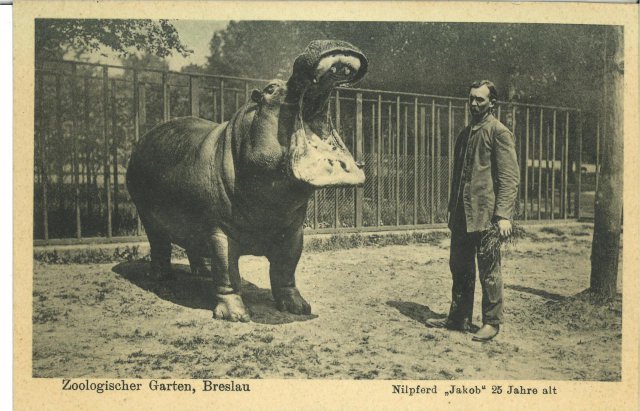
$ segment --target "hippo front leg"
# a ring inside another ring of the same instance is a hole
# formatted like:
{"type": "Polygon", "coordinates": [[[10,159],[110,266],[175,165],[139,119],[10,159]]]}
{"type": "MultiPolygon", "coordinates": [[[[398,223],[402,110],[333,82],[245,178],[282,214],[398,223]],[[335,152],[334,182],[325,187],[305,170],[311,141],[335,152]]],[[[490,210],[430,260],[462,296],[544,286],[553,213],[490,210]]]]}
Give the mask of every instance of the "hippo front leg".
{"type": "Polygon", "coordinates": [[[214,318],[232,321],[238,321],[247,322],[251,319],[249,313],[243,302],[240,294],[241,290],[241,279],[238,264],[240,254],[238,246],[234,241],[230,239],[222,232],[217,232],[211,237],[212,259],[212,271],[215,289],[217,303],[213,313],[214,318]]]}
{"type": "Polygon", "coordinates": [[[285,235],[275,246],[272,253],[267,256],[270,263],[270,279],[272,292],[277,308],[281,311],[287,311],[294,314],[311,314],[311,306],[301,295],[295,284],[295,271],[301,255],[303,246],[302,227],[295,232],[289,235],[285,235]]]}

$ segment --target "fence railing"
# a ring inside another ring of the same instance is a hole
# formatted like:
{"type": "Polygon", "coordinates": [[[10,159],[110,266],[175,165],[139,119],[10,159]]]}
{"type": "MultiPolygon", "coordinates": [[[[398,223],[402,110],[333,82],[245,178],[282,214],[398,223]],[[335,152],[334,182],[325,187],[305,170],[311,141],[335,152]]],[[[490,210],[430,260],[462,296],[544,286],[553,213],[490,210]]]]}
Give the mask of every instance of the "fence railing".
{"type": "MultiPolygon", "coordinates": [[[[226,121],[248,99],[251,88],[261,88],[267,80],[146,69],[142,70],[79,62],[48,62],[36,69],[34,220],[34,237],[38,243],[51,243],[61,239],[104,238],[143,235],[143,229],[125,187],[124,175],[132,148],[140,137],[152,127],[171,118],[192,115],[218,122],[226,121]]],[[[316,190],[309,204],[306,229],[318,232],[394,229],[427,227],[445,223],[452,171],[453,146],[457,135],[469,122],[466,98],[352,88],[338,88],[331,97],[330,107],[333,123],[356,158],[364,161],[367,180],[363,187],[316,190]]],[[[584,122],[594,131],[598,148],[602,137],[597,119],[585,118],[580,111],[572,108],[521,104],[498,104],[495,115],[514,132],[521,175],[519,194],[520,218],[527,220],[580,218],[582,209],[583,177],[598,176],[582,168],[582,131],[584,122]]],[[[595,155],[597,169],[600,155],[598,149],[595,155]]]]}

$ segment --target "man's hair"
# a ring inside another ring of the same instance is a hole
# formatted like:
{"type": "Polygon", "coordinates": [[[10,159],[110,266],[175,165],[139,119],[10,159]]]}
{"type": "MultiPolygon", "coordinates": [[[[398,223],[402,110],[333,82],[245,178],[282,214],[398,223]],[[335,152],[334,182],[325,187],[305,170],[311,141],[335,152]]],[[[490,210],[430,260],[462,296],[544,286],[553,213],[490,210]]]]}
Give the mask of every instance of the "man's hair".
{"type": "Polygon", "coordinates": [[[479,81],[474,81],[469,88],[469,92],[472,89],[479,88],[485,85],[486,85],[490,92],[490,100],[495,101],[499,100],[498,99],[498,93],[496,88],[493,82],[489,80],[483,80],[479,81]]]}

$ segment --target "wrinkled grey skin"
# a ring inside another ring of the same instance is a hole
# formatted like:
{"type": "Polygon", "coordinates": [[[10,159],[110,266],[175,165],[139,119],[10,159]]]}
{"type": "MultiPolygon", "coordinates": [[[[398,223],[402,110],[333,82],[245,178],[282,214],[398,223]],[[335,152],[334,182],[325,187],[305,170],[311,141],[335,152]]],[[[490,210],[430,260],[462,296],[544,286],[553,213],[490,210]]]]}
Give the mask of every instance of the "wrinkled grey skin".
{"type": "Polygon", "coordinates": [[[251,100],[235,114],[229,122],[219,124],[191,117],[177,119],[158,126],[144,136],[133,151],[127,173],[128,190],[136,206],[150,242],[152,275],[160,279],[171,277],[171,244],[175,243],[187,251],[192,272],[199,275],[208,273],[203,258],[210,258],[217,302],[213,317],[234,321],[250,321],[249,313],[241,298],[241,279],[237,262],[241,255],[266,256],[270,263],[270,277],[272,293],[278,309],[296,314],[310,314],[311,308],[296,288],[295,271],[302,251],[303,227],[308,201],[315,187],[291,177],[292,173],[287,168],[287,151],[293,134],[301,125],[299,120],[300,98],[304,95],[302,119],[306,130],[325,138],[330,132],[326,122],[327,99],[335,84],[355,81],[353,76],[336,76],[335,71],[317,78],[313,75],[314,61],[321,57],[324,48],[334,53],[344,53],[361,59],[362,67],[357,77],[361,78],[366,70],[366,58],[354,47],[344,42],[310,44],[296,64],[289,82],[274,80],[261,91],[254,90],[251,100]]]}

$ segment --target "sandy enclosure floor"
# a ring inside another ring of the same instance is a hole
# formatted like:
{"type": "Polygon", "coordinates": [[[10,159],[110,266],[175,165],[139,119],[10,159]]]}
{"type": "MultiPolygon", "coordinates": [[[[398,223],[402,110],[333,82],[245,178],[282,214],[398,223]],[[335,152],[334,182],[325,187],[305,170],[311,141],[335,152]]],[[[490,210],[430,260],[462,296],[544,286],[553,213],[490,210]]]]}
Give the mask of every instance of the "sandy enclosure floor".
{"type": "MultiPolygon", "coordinates": [[[[497,339],[487,344],[472,342],[470,334],[426,328],[423,320],[446,315],[449,306],[451,281],[448,266],[449,239],[430,244],[373,247],[304,254],[298,267],[297,281],[302,294],[312,304],[312,316],[297,316],[277,311],[270,295],[267,260],[257,257],[242,257],[241,270],[244,280],[244,301],[252,312],[251,323],[231,323],[212,319],[211,280],[191,276],[186,259],[172,262],[179,272],[176,280],[159,283],[146,279],[147,261],[93,265],[54,265],[35,263],[33,305],[33,376],[38,377],[224,378],[409,379],[506,379],[621,380],[621,299],[603,306],[593,306],[585,296],[576,295],[589,286],[591,228],[580,224],[548,230],[529,228],[533,238],[522,241],[504,257],[505,323],[497,339]]],[[[480,323],[480,284],[476,285],[475,323],[480,323]]]]}

